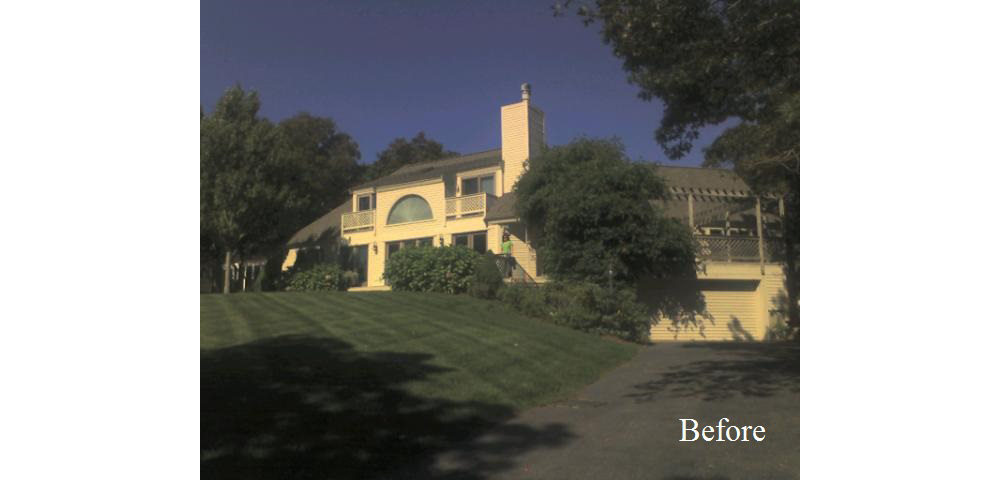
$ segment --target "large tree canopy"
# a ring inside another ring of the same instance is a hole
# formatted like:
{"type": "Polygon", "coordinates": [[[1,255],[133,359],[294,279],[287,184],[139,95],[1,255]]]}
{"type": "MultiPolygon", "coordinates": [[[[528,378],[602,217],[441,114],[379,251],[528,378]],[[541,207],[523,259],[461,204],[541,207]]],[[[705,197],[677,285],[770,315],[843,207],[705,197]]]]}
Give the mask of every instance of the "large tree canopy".
{"type": "MultiPolygon", "coordinates": [[[[258,116],[260,101],[258,94],[235,86],[225,92],[210,115],[201,114],[201,216],[203,256],[225,255],[224,266],[228,268],[232,254],[269,256],[282,247],[294,231],[335,207],[347,197],[348,188],[362,177],[363,169],[358,162],[360,155],[357,144],[345,133],[338,131],[333,120],[302,113],[285,120],[276,126],[258,116]]],[[[209,264],[223,259],[207,258],[209,264]]],[[[222,290],[227,291],[228,276],[222,290]]]]}
{"type": "Polygon", "coordinates": [[[624,154],[622,145],[615,141],[578,139],[565,146],[551,148],[529,160],[527,169],[514,187],[518,197],[516,213],[530,225],[539,226],[542,233],[536,243],[543,269],[555,278],[603,283],[611,281],[633,283],[646,276],[665,277],[694,277],[696,265],[696,247],[689,228],[677,221],[666,217],[652,201],[665,199],[665,185],[649,165],[633,163],[624,154]]]}
{"type": "Polygon", "coordinates": [[[307,198],[307,205],[302,213],[304,222],[310,221],[336,207],[346,199],[349,188],[361,179],[364,172],[363,166],[359,164],[360,152],[358,145],[351,136],[339,130],[332,119],[313,116],[307,113],[300,113],[280,122],[277,126],[281,139],[281,154],[289,174],[288,182],[307,198]]]}
{"type": "MultiPolygon", "coordinates": [[[[787,271],[791,324],[798,325],[799,229],[799,168],[800,146],[799,123],[799,0],[595,0],[591,2],[578,2],[577,12],[587,23],[598,22],[604,40],[622,60],[629,81],[640,88],[640,96],[648,101],[655,98],[663,102],[664,112],[655,136],[670,158],[677,159],[689,152],[703,127],[727,122],[735,124],[723,132],[705,151],[705,166],[731,167],[756,191],[782,192],[787,208],[784,236],[788,253],[787,271]]],[[[573,1],[566,0],[556,9],[558,13],[573,1]]]]}
{"type": "Polygon", "coordinates": [[[378,178],[390,174],[394,171],[406,165],[421,163],[458,155],[457,152],[446,150],[442,144],[425,136],[425,132],[420,132],[410,140],[403,138],[397,138],[390,143],[386,149],[377,154],[377,159],[369,168],[366,176],[369,180],[378,178]]]}
{"type": "Polygon", "coordinates": [[[787,173],[797,176],[799,159],[799,6],[798,0],[597,0],[578,9],[586,22],[600,22],[604,40],[612,46],[614,54],[622,59],[629,81],[639,86],[641,98],[658,98],[664,103],[664,112],[656,137],[671,158],[680,158],[690,151],[700,129],[706,126],[735,120],[737,125],[725,131],[705,152],[708,165],[731,165],[757,188],[790,189],[787,173]]]}
{"type": "Polygon", "coordinates": [[[201,222],[202,236],[210,239],[225,256],[224,267],[226,271],[224,292],[228,294],[229,280],[228,269],[233,252],[250,253],[278,240],[280,233],[274,228],[285,211],[302,207],[303,201],[283,179],[284,174],[276,154],[279,142],[276,130],[268,121],[257,116],[260,106],[259,96],[254,92],[246,92],[238,86],[225,91],[211,115],[201,117],[201,222]]]}

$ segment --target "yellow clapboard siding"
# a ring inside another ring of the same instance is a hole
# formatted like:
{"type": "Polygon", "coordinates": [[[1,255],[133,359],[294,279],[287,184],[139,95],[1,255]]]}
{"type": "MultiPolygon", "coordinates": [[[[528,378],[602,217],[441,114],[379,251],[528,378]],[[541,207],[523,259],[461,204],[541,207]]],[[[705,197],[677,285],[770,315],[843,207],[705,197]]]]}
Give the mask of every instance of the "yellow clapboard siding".
{"type": "Polygon", "coordinates": [[[656,341],[700,340],[759,340],[761,328],[758,312],[757,291],[738,290],[734,291],[720,290],[703,290],[708,316],[699,316],[700,325],[675,325],[668,319],[661,318],[660,322],[651,328],[651,340],[656,341]]]}

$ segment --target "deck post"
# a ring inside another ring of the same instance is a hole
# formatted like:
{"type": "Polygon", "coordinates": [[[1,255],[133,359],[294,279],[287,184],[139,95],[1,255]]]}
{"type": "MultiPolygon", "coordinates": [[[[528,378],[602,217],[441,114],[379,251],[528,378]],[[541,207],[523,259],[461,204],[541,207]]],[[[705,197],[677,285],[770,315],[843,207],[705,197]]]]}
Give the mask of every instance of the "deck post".
{"type": "Polygon", "coordinates": [[[724,235],[726,247],[726,262],[732,262],[731,247],[730,232],[730,211],[728,208],[725,212],[724,235]]]}
{"type": "Polygon", "coordinates": [[[694,211],[693,198],[692,194],[688,193],[687,196],[688,211],[689,225],[692,229],[695,227],[694,218],[694,211]]]}
{"type": "Polygon", "coordinates": [[[763,228],[761,202],[759,195],[755,199],[755,206],[756,222],[758,237],[759,253],[761,273],[763,276],[765,273],[765,242],[763,228]]]}

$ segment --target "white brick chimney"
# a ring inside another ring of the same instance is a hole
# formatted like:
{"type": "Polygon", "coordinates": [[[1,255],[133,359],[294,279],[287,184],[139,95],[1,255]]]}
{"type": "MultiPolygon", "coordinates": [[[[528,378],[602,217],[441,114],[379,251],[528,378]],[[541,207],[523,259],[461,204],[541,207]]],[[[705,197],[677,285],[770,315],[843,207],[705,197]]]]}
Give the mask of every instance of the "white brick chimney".
{"type": "Polygon", "coordinates": [[[503,165],[502,194],[512,191],[513,186],[524,171],[525,164],[529,157],[537,154],[545,144],[544,112],[530,104],[531,89],[530,85],[526,83],[521,85],[521,101],[517,103],[501,106],[501,145],[503,165]]]}

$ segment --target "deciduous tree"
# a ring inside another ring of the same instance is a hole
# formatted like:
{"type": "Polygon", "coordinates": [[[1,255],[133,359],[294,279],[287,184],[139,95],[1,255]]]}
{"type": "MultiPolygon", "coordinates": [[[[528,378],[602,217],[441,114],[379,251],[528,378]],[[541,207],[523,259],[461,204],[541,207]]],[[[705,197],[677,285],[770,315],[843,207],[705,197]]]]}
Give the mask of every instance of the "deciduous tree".
{"type": "Polygon", "coordinates": [[[540,228],[541,234],[536,246],[543,269],[557,279],[577,280],[603,284],[618,282],[634,284],[642,277],[694,277],[696,265],[696,245],[689,229],[679,221],[667,218],[663,211],[654,205],[653,200],[665,201],[665,184],[650,165],[631,162],[625,155],[622,145],[616,141],[578,139],[565,146],[551,148],[529,160],[527,169],[513,188],[519,197],[515,208],[519,217],[540,228]]]}
{"type": "Polygon", "coordinates": [[[223,293],[229,293],[230,267],[234,253],[254,253],[279,240],[282,232],[275,228],[286,211],[302,208],[304,201],[285,181],[277,152],[279,142],[276,130],[268,121],[257,116],[260,106],[259,98],[256,92],[247,92],[238,86],[226,90],[212,114],[201,118],[201,235],[209,237],[225,255],[223,293]]]}
{"type": "Polygon", "coordinates": [[[377,154],[377,159],[369,168],[366,176],[369,180],[378,178],[390,174],[394,171],[406,165],[421,163],[458,155],[457,152],[446,150],[442,144],[427,137],[424,132],[420,132],[410,140],[403,138],[397,138],[390,143],[386,149],[377,154]]]}
{"type": "Polygon", "coordinates": [[[310,221],[336,207],[347,198],[349,188],[361,179],[364,168],[359,164],[360,156],[359,147],[349,134],[339,131],[333,119],[313,116],[307,113],[300,113],[278,123],[277,128],[281,137],[280,152],[284,165],[288,172],[288,180],[307,200],[303,213],[305,221],[310,221]]]}
{"type": "MultiPolygon", "coordinates": [[[[640,88],[640,98],[662,100],[665,109],[655,136],[669,157],[677,159],[688,153],[703,127],[728,122],[735,124],[723,132],[705,151],[705,166],[731,167],[757,191],[784,193],[787,209],[784,235],[788,252],[787,272],[792,324],[798,325],[799,219],[799,0],[595,0],[575,3],[585,23],[598,22],[604,40],[622,60],[629,81],[640,88]]],[[[570,0],[557,5],[557,15],[574,2],[570,0]]]]}

